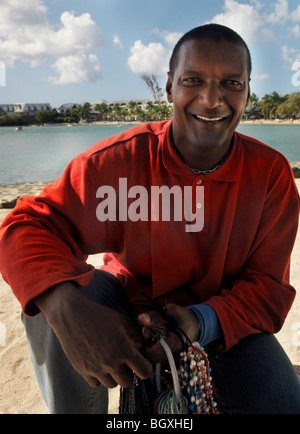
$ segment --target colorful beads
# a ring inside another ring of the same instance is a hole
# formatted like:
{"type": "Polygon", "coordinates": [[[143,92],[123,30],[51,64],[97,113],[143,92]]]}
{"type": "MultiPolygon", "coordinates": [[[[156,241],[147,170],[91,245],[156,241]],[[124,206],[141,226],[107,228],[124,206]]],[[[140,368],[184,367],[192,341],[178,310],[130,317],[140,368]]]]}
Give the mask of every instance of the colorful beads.
{"type": "Polygon", "coordinates": [[[181,395],[181,400],[177,406],[176,401],[174,389],[171,390],[166,390],[160,393],[157,398],[155,402],[155,408],[154,410],[155,414],[189,414],[189,407],[187,399],[185,396],[181,395]]]}
{"type": "Polygon", "coordinates": [[[181,391],[183,395],[187,397],[188,402],[190,403],[189,412],[195,414],[218,414],[217,405],[213,399],[213,389],[212,389],[209,362],[207,356],[202,347],[200,347],[199,343],[195,342],[192,346],[189,346],[187,352],[182,352],[180,355],[180,360],[179,379],[181,386],[181,391]]]}

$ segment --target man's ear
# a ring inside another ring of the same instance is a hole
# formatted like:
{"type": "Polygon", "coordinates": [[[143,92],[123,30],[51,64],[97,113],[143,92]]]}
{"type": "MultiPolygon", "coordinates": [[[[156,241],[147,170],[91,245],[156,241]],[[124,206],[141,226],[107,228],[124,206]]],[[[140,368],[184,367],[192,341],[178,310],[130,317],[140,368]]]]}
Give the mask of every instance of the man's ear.
{"type": "Polygon", "coordinates": [[[173,103],[172,92],[172,79],[169,72],[168,73],[168,79],[166,85],[166,89],[167,99],[169,103],[173,103]]]}

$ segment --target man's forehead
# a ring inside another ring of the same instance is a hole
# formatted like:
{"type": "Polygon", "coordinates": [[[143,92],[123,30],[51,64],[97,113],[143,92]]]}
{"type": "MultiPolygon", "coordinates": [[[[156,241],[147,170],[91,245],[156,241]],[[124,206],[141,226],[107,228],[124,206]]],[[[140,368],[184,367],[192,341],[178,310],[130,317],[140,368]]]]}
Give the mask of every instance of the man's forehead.
{"type": "Polygon", "coordinates": [[[212,64],[222,63],[223,67],[229,70],[233,71],[237,74],[243,74],[247,69],[247,53],[245,47],[238,43],[230,42],[224,39],[218,41],[208,38],[203,39],[192,39],[184,42],[180,48],[179,53],[178,65],[182,71],[183,69],[187,71],[194,69],[191,67],[197,65],[197,69],[202,66],[198,64],[200,59],[203,63],[208,61],[212,64]]]}

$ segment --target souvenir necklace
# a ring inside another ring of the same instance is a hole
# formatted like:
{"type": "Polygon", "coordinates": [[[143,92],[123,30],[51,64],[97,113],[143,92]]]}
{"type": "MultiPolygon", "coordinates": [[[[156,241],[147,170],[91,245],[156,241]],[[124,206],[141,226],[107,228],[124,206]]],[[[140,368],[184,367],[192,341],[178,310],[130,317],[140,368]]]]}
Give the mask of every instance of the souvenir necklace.
{"type": "Polygon", "coordinates": [[[183,162],[193,173],[198,174],[209,174],[215,171],[221,167],[225,162],[230,154],[232,145],[230,143],[230,146],[224,157],[222,159],[214,168],[205,170],[202,170],[190,167],[185,161],[183,158],[175,145],[173,137],[172,129],[171,128],[170,135],[171,143],[172,147],[175,152],[183,162]]]}

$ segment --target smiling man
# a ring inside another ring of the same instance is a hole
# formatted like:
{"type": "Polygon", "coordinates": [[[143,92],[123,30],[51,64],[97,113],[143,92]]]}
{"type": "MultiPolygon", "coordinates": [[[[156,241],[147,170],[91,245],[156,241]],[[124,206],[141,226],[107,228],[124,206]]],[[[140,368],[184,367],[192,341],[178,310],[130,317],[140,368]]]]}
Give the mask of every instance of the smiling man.
{"type": "Polygon", "coordinates": [[[193,34],[197,35],[197,30],[191,32],[185,36],[184,43],[175,49],[170,64],[170,70],[167,85],[167,94],[169,102],[174,103],[174,114],[172,127],[174,142],[178,151],[186,163],[195,168],[204,170],[211,169],[217,165],[228,151],[232,140],[233,134],[242,117],[250,96],[249,88],[251,61],[246,45],[224,40],[220,41],[211,39],[205,33],[205,28],[203,28],[203,39],[199,39],[199,30],[197,39],[193,39],[193,34]]]}
{"type": "MultiPolygon", "coordinates": [[[[173,50],[166,88],[168,100],[175,106],[173,120],[142,125],[100,142],[73,160],[60,178],[37,197],[23,197],[3,223],[0,234],[0,260],[1,272],[21,303],[30,351],[41,390],[51,413],[105,413],[107,409],[107,388],[132,385],[133,373],[143,380],[151,377],[154,364],[166,358],[162,347],[151,340],[150,328],[164,325],[164,320],[148,299],[153,299],[157,305],[167,306],[167,312],[190,339],[204,346],[211,364],[214,390],[219,409],[222,413],[300,413],[300,386],[292,365],[273,334],[281,328],[295,297],[295,291],[289,282],[289,263],[298,225],[299,198],[291,169],[285,157],[265,144],[235,131],[248,104],[251,60],[248,48],[238,34],[223,26],[212,24],[199,27],[185,34],[173,50]],[[183,196],[190,192],[187,202],[191,217],[200,212],[198,230],[186,231],[187,219],[183,196]],[[100,270],[94,270],[86,261],[87,255],[105,252],[104,263],[100,270]],[[157,209],[160,198],[168,212],[163,215],[157,209]],[[159,193],[155,205],[150,198],[154,187],[159,193]]],[[[166,328],[166,340],[174,354],[182,350],[182,341],[170,330],[166,328]]]]}

